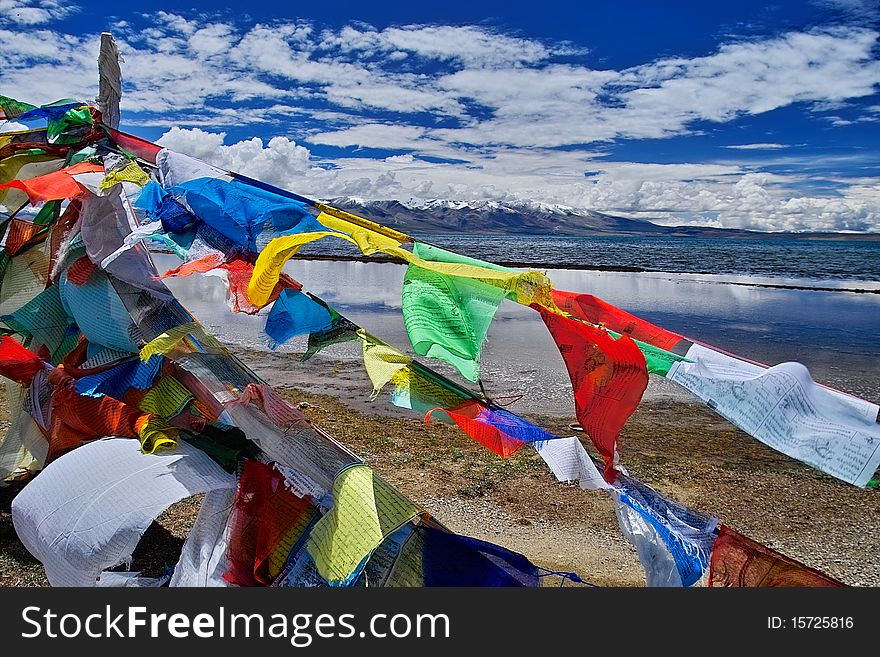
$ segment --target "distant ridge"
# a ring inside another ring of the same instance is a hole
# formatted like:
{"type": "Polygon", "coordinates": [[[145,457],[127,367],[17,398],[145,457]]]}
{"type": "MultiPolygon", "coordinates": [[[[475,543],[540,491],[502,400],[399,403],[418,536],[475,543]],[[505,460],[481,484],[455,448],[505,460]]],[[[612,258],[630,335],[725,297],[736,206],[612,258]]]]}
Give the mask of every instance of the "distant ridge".
{"type": "Polygon", "coordinates": [[[465,201],[411,199],[406,201],[388,200],[367,200],[355,197],[340,197],[327,200],[333,206],[353,212],[379,223],[408,233],[423,234],[459,232],[471,233],[550,234],[565,236],[614,235],[642,235],[712,237],[741,237],[759,239],[786,237],[805,239],[835,239],[880,240],[880,234],[828,233],[771,233],[758,231],[687,226],[663,226],[647,220],[621,217],[590,210],[580,210],[560,205],[532,202],[483,200],[465,201]]]}

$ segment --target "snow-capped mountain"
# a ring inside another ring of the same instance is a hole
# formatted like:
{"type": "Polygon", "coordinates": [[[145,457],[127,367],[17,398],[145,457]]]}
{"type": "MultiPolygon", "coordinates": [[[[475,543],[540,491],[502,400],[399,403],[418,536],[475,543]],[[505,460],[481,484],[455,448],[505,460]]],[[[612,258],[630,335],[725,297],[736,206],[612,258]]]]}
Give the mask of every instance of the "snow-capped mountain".
{"type": "Polygon", "coordinates": [[[380,200],[369,200],[353,197],[341,197],[327,200],[331,205],[353,212],[382,224],[404,231],[428,233],[455,232],[462,231],[480,233],[502,232],[528,234],[532,233],[570,235],[605,233],[615,234],[636,233],[667,233],[669,229],[644,220],[625,218],[587,210],[577,210],[566,206],[534,202],[505,202],[493,200],[456,201],[440,199],[380,200]]]}

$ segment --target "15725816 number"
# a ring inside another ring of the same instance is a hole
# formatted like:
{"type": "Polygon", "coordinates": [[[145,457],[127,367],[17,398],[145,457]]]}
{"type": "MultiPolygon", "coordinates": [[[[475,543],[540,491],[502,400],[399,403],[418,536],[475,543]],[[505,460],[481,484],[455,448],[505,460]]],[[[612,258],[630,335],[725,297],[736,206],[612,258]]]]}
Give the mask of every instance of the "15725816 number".
{"type": "Polygon", "coordinates": [[[788,619],[792,629],[852,629],[854,625],[854,621],[852,617],[818,616],[793,616],[788,619]]]}

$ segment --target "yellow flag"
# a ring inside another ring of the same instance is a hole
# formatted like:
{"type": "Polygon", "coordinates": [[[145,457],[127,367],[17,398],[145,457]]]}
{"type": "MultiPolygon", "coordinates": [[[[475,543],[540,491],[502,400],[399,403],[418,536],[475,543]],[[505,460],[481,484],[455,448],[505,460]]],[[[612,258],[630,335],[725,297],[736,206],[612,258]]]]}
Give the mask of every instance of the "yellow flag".
{"type": "MultiPolygon", "coordinates": [[[[263,249],[258,256],[248,287],[247,294],[250,301],[259,308],[266,305],[280,277],[284,264],[304,245],[322,238],[330,236],[345,239],[351,242],[355,243],[354,239],[342,233],[329,231],[318,231],[279,236],[271,240],[263,249]]],[[[320,215],[317,219],[323,223],[320,215]]]]}
{"type": "Polygon", "coordinates": [[[402,241],[385,235],[372,229],[356,224],[349,220],[322,212],[317,219],[320,223],[329,228],[349,235],[364,255],[370,255],[378,251],[386,252],[387,249],[399,247],[402,241]]]}
{"type": "Polygon", "coordinates": [[[364,365],[374,389],[372,398],[376,397],[384,386],[399,372],[410,365],[412,358],[398,351],[389,345],[382,342],[360,329],[356,332],[362,341],[364,365]]]}
{"type": "Polygon", "coordinates": [[[107,173],[100,183],[99,188],[100,190],[108,189],[121,182],[132,182],[142,187],[148,183],[150,179],[148,174],[141,169],[135,161],[131,161],[123,167],[114,169],[107,173]]]}
{"type": "Polygon", "coordinates": [[[140,409],[166,419],[171,418],[179,414],[188,402],[194,399],[193,394],[172,376],[164,376],[149,390],[138,405],[140,409]]]}
{"type": "Polygon", "coordinates": [[[387,254],[397,256],[411,264],[440,274],[480,280],[505,290],[512,300],[524,305],[529,305],[533,303],[549,304],[549,308],[555,308],[550,295],[551,281],[544,273],[534,270],[524,272],[500,270],[471,264],[444,262],[425,260],[402,248],[397,247],[382,250],[387,254]]]}
{"type": "Polygon", "coordinates": [[[307,544],[307,549],[315,563],[319,574],[331,584],[344,584],[357,571],[358,567],[385,538],[419,513],[419,508],[404,497],[364,465],[355,465],[345,469],[335,478],[332,490],[334,501],[333,508],[315,524],[307,544]]]}
{"type": "Polygon", "coordinates": [[[271,294],[278,281],[284,265],[304,245],[325,237],[336,237],[354,243],[366,255],[379,252],[399,258],[410,264],[442,274],[480,280],[505,290],[509,298],[523,305],[538,303],[555,312],[556,308],[550,295],[551,280],[541,272],[532,270],[523,272],[485,267],[475,264],[426,260],[401,247],[402,241],[412,241],[405,234],[394,231],[347,213],[318,204],[322,211],[317,218],[318,222],[332,230],[282,235],[271,240],[258,256],[248,288],[248,297],[255,306],[261,307],[267,304],[271,294]]]}
{"type": "Polygon", "coordinates": [[[160,449],[176,447],[177,443],[175,437],[178,432],[176,428],[170,426],[160,418],[153,416],[144,416],[147,420],[136,425],[141,444],[141,451],[147,454],[151,454],[160,449]]]}
{"type": "Polygon", "coordinates": [[[199,322],[195,321],[171,329],[160,335],[140,349],[140,359],[146,363],[153,355],[165,355],[174,349],[183,339],[189,339],[195,350],[200,346],[205,349],[219,350],[225,352],[225,348],[212,336],[205,331],[199,322]]]}
{"type": "MultiPolygon", "coordinates": [[[[411,237],[406,234],[342,210],[321,203],[315,202],[315,207],[320,210],[324,217],[319,217],[322,222],[329,217],[345,221],[341,226],[354,226],[378,234],[382,237],[401,244],[401,243],[413,241],[411,237]]],[[[339,230],[349,232],[340,226],[339,230]]]]}
{"type": "Polygon", "coordinates": [[[322,211],[317,220],[324,225],[350,235],[365,256],[378,251],[399,258],[411,264],[442,274],[477,279],[504,289],[510,299],[523,305],[538,304],[558,314],[562,314],[552,299],[551,292],[552,282],[543,272],[532,270],[521,272],[485,267],[475,264],[426,260],[401,247],[402,243],[415,241],[404,233],[352,214],[317,202],[316,207],[322,211]]]}
{"type": "Polygon", "coordinates": [[[416,411],[426,412],[431,409],[439,407],[444,408],[450,408],[458,405],[467,398],[450,389],[438,384],[410,366],[408,366],[394,374],[389,381],[395,386],[392,396],[392,404],[416,411]]]}

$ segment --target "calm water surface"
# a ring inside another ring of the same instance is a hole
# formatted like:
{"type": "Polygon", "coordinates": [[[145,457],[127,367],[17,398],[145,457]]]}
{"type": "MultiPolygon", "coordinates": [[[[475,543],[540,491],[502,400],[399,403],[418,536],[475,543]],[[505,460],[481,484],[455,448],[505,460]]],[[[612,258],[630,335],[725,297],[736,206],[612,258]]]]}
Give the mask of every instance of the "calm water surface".
{"type": "MultiPolygon", "coordinates": [[[[806,364],[815,379],[876,402],[880,400],[880,294],[759,287],[763,283],[804,285],[805,278],[610,272],[547,269],[549,275],[558,289],[591,293],[665,328],[770,365],[793,360],[806,364]]],[[[483,370],[490,395],[525,394],[522,408],[535,411],[569,408],[570,390],[561,357],[536,312],[505,300],[495,317],[483,355],[483,370]]],[[[298,260],[287,264],[285,271],[348,318],[402,351],[410,350],[400,311],[400,293],[405,267],[397,264],[298,260]]],[[[168,285],[190,311],[224,342],[244,347],[269,350],[268,339],[262,331],[266,317],[233,314],[226,308],[223,284],[214,277],[169,278],[168,285]]],[[[360,359],[358,345],[337,345],[318,356],[331,361],[360,359]]],[[[283,352],[302,352],[304,340],[295,340],[279,349],[283,352]]],[[[173,266],[175,260],[159,256],[157,266],[173,266]]],[[[834,279],[810,279],[810,283],[834,284],[834,279]]],[[[446,373],[450,369],[434,360],[429,364],[446,373]]],[[[299,360],[291,358],[293,377],[299,360]]]]}
{"type": "MultiPolygon", "coordinates": [[[[517,262],[563,268],[575,266],[610,267],[637,267],[645,270],[684,273],[733,274],[845,280],[880,281],[880,241],[854,241],[810,240],[786,238],[722,238],[638,236],[602,236],[580,237],[546,236],[433,234],[424,236],[425,241],[462,254],[493,262],[517,262]]],[[[352,255],[357,253],[353,247],[339,240],[324,240],[304,249],[303,253],[314,252],[352,255]]]]}

